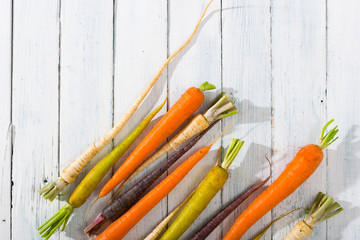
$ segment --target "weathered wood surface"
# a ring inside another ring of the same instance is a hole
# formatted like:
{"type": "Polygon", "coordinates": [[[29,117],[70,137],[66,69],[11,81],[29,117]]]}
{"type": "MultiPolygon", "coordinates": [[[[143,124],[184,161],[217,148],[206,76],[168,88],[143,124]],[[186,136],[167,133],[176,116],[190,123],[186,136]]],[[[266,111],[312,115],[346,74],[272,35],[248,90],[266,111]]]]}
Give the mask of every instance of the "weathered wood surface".
{"type": "MultiPolygon", "coordinates": [[[[246,142],[230,171],[230,178],[224,187],[181,239],[186,239],[219,209],[252,184],[268,175],[268,168],[264,156],[267,152],[272,160],[274,173],[272,181],[278,176],[299,148],[308,143],[316,143],[322,124],[334,117],[340,129],[339,140],[327,150],[323,163],[313,176],[291,196],[260,220],[243,238],[250,239],[273,219],[294,208],[309,206],[318,191],[328,192],[344,206],[345,211],[317,228],[310,239],[358,239],[360,235],[360,178],[359,125],[360,117],[358,92],[360,88],[360,24],[358,15],[360,3],[354,0],[336,1],[309,1],[262,0],[250,1],[224,0],[214,1],[193,41],[167,68],[149,95],[122,132],[95,157],[62,199],[66,199],[88,170],[117,144],[156,106],[168,95],[168,110],[187,88],[208,81],[216,85],[218,90],[206,93],[206,100],[199,112],[205,111],[216,95],[222,90],[232,94],[240,111],[246,112],[220,141],[215,144],[212,150],[169,195],[127,234],[126,239],[142,239],[197,185],[216,161],[217,149],[228,145],[232,137],[242,138],[246,142]]],[[[118,121],[168,56],[188,37],[207,2],[198,0],[138,1],[123,0],[111,1],[60,0],[56,1],[20,1],[1,0],[0,5],[0,210],[0,231],[3,239],[41,239],[35,228],[65,203],[57,200],[50,205],[36,193],[45,182],[53,180],[64,167],[118,121]]],[[[84,218],[87,210],[98,194],[98,189],[82,207],[77,209],[64,233],[54,235],[53,239],[83,239],[84,218]]],[[[281,239],[302,215],[294,213],[273,226],[263,239],[281,239]]],[[[249,200],[215,230],[208,239],[222,239],[241,211],[248,205],[249,200]]],[[[208,144],[236,118],[232,116],[214,128],[187,155],[208,144]]],[[[95,205],[88,219],[93,219],[107,198],[95,205]]],[[[120,161],[128,156],[134,145],[120,161]]],[[[158,116],[165,113],[165,107],[158,116]]]]}

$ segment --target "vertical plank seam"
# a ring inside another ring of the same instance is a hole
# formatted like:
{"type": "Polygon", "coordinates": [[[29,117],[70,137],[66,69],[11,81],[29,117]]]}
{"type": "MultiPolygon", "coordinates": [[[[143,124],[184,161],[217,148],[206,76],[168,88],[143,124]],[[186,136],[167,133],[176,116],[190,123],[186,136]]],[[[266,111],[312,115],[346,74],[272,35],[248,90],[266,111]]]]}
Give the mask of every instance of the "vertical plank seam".
{"type": "MultiPolygon", "coordinates": [[[[57,148],[57,162],[58,176],[60,176],[60,141],[61,137],[60,116],[61,93],[61,44],[61,8],[62,2],[63,1],[59,0],[58,7],[58,30],[59,34],[58,39],[58,120],[58,134],[57,139],[58,137],[57,148]]],[[[60,208],[60,201],[57,201],[57,204],[59,210],[60,208]]],[[[60,234],[58,234],[56,238],[60,239],[60,234]]]]}
{"type": "MultiPolygon", "coordinates": [[[[325,77],[325,115],[326,123],[328,120],[328,99],[327,95],[328,85],[328,69],[329,65],[328,52],[328,0],[325,0],[325,15],[326,19],[325,34],[325,52],[326,50],[325,59],[326,62],[325,65],[326,72],[325,77]]],[[[328,193],[329,189],[329,185],[328,181],[329,177],[328,158],[328,149],[326,147],[326,190],[328,193]]],[[[328,222],[326,219],[326,232],[325,230],[326,239],[328,239],[328,222]]]]}
{"type": "Polygon", "coordinates": [[[10,239],[12,239],[12,229],[13,221],[12,217],[13,205],[13,143],[14,137],[13,135],[14,131],[14,127],[12,126],[13,122],[13,63],[14,35],[14,0],[12,0],[11,3],[11,28],[11,34],[10,39],[11,37],[10,64],[10,92],[11,90],[10,97],[10,120],[11,132],[10,137],[11,135],[10,144],[10,223],[9,227],[10,233],[10,239]]]}
{"type": "MultiPolygon", "coordinates": [[[[273,90],[274,81],[273,70],[273,18],[273,8],[274,0],[270,0],[269,12],[270,16],[270,27],[269,31],[270,37],[270,52],[269,50],[270,56],[270,81],[271,81],[270,85],[271,93],[270,92],[271,100],[271,163],[272,161],[272,157],[274,153],[274,102],[274,97],[273,90]]],[[[271,228],[270,234],[271,232],[271,239],[273,239],[274,231],[273,227],[269,227],[271,228]]],[[[274,212],[273,208],[270,215],[270,219],[272,222],[274,212]]],[[[273,181],[273,176],[271,176],[271,180],[270,178],[271,184],[273,181]]]]}
{"type": "MultiPolygon", "coordinates": [[[[116,48],[116,0],[113,0],[113,23],[112,21],[113,26],[112,28],[113,32],[112,47],[113,52],[112,57],[112,128],[114,127],[115,121],[115,60],[116,54],[115,56],[116,50],[115,52],[116,48]]],[[[115,139],[114,137],[111,141],[111,145],[112,151],[115,147],[115,139]]],[[[112,167],[111,170],[111,176],[113,176],[115,172],[115,167],[112,167]]]]}
{"type": "MultiPolygon", "coordinates": [[[[221,87],[220,85],[221,93],[223,90],[223,18],[222,20],[223,16],[223,2],[224,1],[220,0],[220,75],[221,87]]],[[[223,187],[220,192],[220,209],[224,208],[223,207],[223,187]]],[[[223,222],[222,224],[221,222],[220,232],[221,230],[220,235],[222,239],[224,236],[223,222]]],[[[222,133],[224,126],[224,122],[225,121],[221,120],[220,125],[220,130],[222,133]]],[[[224,136],[221,136],[220,143],[220,148],[224,147],[223,146],[223,140],[224,136]]],[[[220,157],[222,160],[223,151],[221,151],[220,157]]]]}
{"type": "MultiPolygon", "coordinates": [[[[170,4],[169,0],[167,0],[166,7],[166,48],[167,48],[166,57],[168,58],[170,54],[169,53],[169,40],[170,30],[169,32],[170,26],[169,22],[170,8],[170,4]]],[[[168,111],[170,107],[170,91],[169,68],[169,63],[166,67],[166,84],[167,90],[166,88],[168,98],[166,107],[168,111]]],[[[166,217],[169,213],[169,203],[168,194],[166,197],[166,217]]],[[[164,161],[167,161],[169,154],[170,153],[166,153],[166,160],[164,161]]],[[[166,172],[166,176],[168,176],[168,169],[166,172]]],[[[166,139],[167,143],[169,139],[166,139]]]]}

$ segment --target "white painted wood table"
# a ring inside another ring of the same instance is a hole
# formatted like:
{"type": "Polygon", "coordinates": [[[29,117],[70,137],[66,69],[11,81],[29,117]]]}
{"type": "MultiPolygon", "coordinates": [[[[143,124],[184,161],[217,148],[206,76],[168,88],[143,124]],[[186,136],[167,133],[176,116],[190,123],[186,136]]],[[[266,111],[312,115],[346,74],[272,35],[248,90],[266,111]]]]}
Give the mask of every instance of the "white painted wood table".
{"type": "MultiPolygon", "coordinates": [[[[360,239],[360,110],[360,16],[360,3],[356,0],[251,0],[215,0],[193,41],[168,67],[143,104],[116,139],[96,156],[62,199],[66,199],[88,170],[126,136],[153,107],[169,94],[168,109],[189,86],[198,86],[206,80],[216,85],[219,90],[207,94],[202,111],[222,89],[235,96],[239,110],[247,112],[206,158],[199,163],[172,193],[159,204],[127,235],[125,239],[141,239],[184,198],[203,177],[216,161],[216,151],[220,144],[227,147],[232,137],[242,138],[247,142],[231,168],[231,176],[223,189],[184,235],[185,240],[219,209],[252,184],[268,175],[268,168],[263,155],[271,154],[275,179],[301,146],[316,142],[321,128],[328,119],[335,118],[340,129],[339,138],[326,152],[325,159],[314,175],[293,194],[258,222],[243,238],[248,240],[273,219],[294,208],[309,206],[318,192],[323,190],[339,201],[346,211],[317,227],[311,239],[360,239]]],[[[0,227],[1,239],[41,239],[35,229],[65,203],[56,200],[50,205],[38,195],[38,189],[58,176],[58,172],[117,122],[164,61],[189,35],[207,2],[203,0],[114,0],[20,0],[0,0],[0,227]]],[[[83,239],[84,218],[86,211],[98,193],[98,189],[84,205],[76,211],[64,233],[54,235],[52,239],[83,239]]],[[[274,225],[262,239],[281,239],[302,215],[295,213],[274,225]]],[[[221,239],[239,214],[250,203],[249,200],[212,233],[209,239],[221,239]]],[[[211,142],[234,118],[230,118],[215,127],[192,151],[211,142]]],[[[103,199],[90,214],[90,220],[108,199],[103,199]]]]}

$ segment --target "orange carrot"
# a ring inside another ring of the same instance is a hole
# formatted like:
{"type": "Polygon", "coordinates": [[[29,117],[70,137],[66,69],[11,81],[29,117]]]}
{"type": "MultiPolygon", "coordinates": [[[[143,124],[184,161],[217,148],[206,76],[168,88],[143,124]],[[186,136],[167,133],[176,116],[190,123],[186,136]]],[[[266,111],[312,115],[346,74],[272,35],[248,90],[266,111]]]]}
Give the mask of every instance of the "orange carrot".
{"type": "Polygon", "coordinates": [[[210,149],[211,145],[201,149],[194,154],[183,163],[167,177],[161,182],[153,189],[147,194],[127,212],[114,222],[102,233],[95,239],[100,240],[117,240],[123,238],[148,212],[160,202],[163,198],[169,194],[172,190],[187,174],[195,165],[198,162],[207,154],[210,149]]]}
{"type": "Polygon", "coordinates": [[[258,196],[242,214],[238,218],[225,237],[224,240],[238,240],[246,233],[249,228],[268,212],[292,193],[303,183],[310,177],[320,164],[323,158],[323,154],[322,150],[328,146],[337,139],[335,137],[338,131],[337,126],[330,130],[324,137],[324,133],[328,125],[334,120],[330,120],[324,127],[321,133],[319,145],[310,144],[304,147],[300,150],[282,173],[262,194],[258,196]]]}
{"type": "Polygon", "coordinates": [[[164,116],[153,128],[150,132],[141,142],[130,155],[120,167],[113,176],[102,189],[99,195],[100,198],[106,195],[134,171],[138,166],[144,160],[167,138],[199,108],[203,102],[204,98],[202,91],[215,88],[214,86],[206,82],[198,88],[193,87],[189,88],[164,116]]]}

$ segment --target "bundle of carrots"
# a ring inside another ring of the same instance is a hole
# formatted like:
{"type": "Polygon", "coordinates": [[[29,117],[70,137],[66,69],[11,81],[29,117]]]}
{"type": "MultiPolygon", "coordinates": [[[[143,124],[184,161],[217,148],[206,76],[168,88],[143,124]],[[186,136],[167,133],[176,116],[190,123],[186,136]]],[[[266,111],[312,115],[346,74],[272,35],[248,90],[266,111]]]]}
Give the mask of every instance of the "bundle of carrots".
{"type": "MultiPolygon", "coordinates": [[[[222,119],[233,115],[238,112],[233,102],[226,93],[221,93],[205,113],[195,115],[188,124],[166,143],[168,138],[198,110],[205,98],[203,92],[216,87],[205,81],[199,88],[190,87],[159,121],[134,149],[108,182],[102,188],[97,199],[102,198],[118,187],[116,194],[89,226],[83,231],[90,236],[97,234],[101,226],[108,221],[109,225],[96,239],[103,240],[121,239],[154,207],[175,188],[194,166],[207,155],[213,145],[224,133],[219,136],[209,145],[201,148],[183,162],[171,173],[155,187],[151,187],[170,167],[178,161],[217,123],[222,119]],[[174,154],[152,171],[145,175],[136,183],[120,194],[123,187],[148,166],[175,148],[174,154]],[[187,141],[186,145],[177,148],[187,141]]],[[[326,130],[333,121],[332,119],[322,128],[318,145],[310,144],[303,147],[276,180],[251,203],[240,215],[224,238],[224,240],[238,240],[262,217],[291,194],[315,172],[323,158],[323,150],[335,141],[338,130],[336,126],[325,134],[326,130]]],[[[223,162],[216,165],[194,191],[157,226],[145,239],[155,240],[174,216],[181,211],[161,237],[161,240],[178,239],[195,220],[227,181],[228,169],[240,150],[244,142],[233,138],[223,162]]],[[[166,98],[163,103],[154,110],[110,153],[96,164],[83,179],[70,196],[66,204],[56,213],[38,228],[40,236],[48,240],[58,228],[64,230],[74,209],[82,206],[106,175],[136,140],[166,103],[166,98]]],[[[213,0],[210,0],[190,36],[164,63],[131,107],[114,127],[79,156],[62,171],[59,178],[40,189],[39,193],[46,199],[53,201],[60,192],[75,180],[89,161],[120,132],[145,98],[171,60],[188,44],[194,36],[208,8],[213,0]]],[[[342,207],[326,194],[320,193],[305,219],[297,224],[284,239],[289,240],[301,240],[311,235],[315,226],[342,211],[342,207]]],[[[203,240],[232,212],[249,196],[267,182],[272,174],[269,159],[270,176],[264,180],[256,184],[243,194],[236,198],[218,213],[192,236],[192,240],[203,240]]],[[[255,238],[260,239],[268,227],[255,238]]]]}

